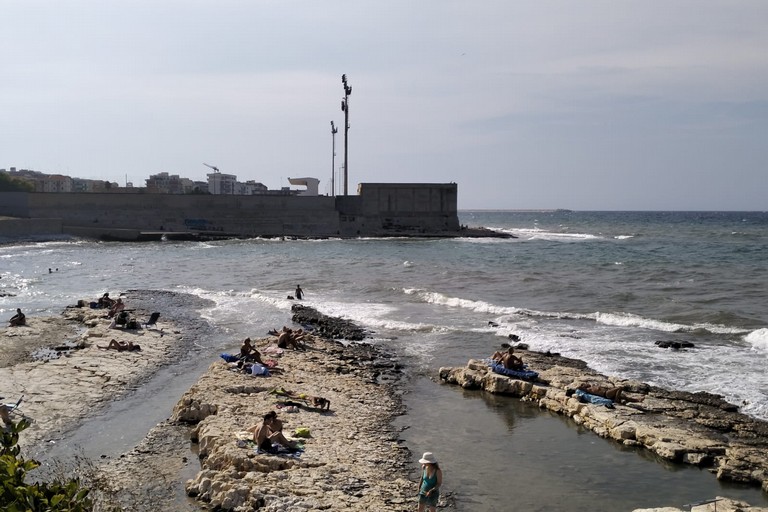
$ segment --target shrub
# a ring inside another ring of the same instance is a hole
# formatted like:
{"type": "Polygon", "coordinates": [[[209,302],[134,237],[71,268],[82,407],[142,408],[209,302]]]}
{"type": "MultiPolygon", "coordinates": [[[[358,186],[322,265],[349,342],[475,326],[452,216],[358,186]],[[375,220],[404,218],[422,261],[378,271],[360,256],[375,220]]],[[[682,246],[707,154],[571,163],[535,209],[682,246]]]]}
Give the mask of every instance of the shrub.
{"type": "Polygon", "coordinates": [[[30,426],[28,419],[22,419],[17,423],[11,423],[2,430],[0,441],[0,508],[5,512],[84,512],[93,510],[93,503],[89,496],[90,490],[82,486],[80,480],[76,478],[65,480],[57,479],[51,482],[40,482],[30,483],[26,481],[29,472],[40,466],[36,460],[25,460],[20,454],[20,449],[18,445],[19,433],[30,426]]]}

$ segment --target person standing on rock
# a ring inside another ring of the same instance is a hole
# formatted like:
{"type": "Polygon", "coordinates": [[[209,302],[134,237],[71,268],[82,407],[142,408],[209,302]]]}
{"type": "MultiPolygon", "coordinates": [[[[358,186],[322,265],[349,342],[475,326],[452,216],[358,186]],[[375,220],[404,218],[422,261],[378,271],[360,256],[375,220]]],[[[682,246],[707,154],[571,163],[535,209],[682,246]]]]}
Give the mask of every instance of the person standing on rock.
{"type": "Polygon", "coordinates": [[[304,295],[304,293],[300,286],[301,285],[297,285],[295,292],[295,298],[298,300],[302,300],[304,295]]]}
{"type": "Polygon", "coordinates": [[[437,505],[440,495],[440,488],[442,485],[442,472],[435,457],[432,452],[425,452],[419,461],[422,465],[422,472],[419,489],[419,493],[418,512],[423,512],[427,508],[432,512],[436,512],[437,505]]]}

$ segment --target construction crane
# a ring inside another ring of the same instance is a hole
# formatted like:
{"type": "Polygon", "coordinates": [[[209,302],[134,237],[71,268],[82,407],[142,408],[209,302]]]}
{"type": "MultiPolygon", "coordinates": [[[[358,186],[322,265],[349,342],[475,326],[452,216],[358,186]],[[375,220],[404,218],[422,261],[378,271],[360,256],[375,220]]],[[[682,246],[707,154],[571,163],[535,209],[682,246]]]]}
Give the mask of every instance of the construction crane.
{"type": "Polygon", "coordinates": [[[218,168],[218,167],[210,165],[206,163],[204,163],[202,164],[214,170],[215,173],[220,173],[220,171],[218,168]]]}

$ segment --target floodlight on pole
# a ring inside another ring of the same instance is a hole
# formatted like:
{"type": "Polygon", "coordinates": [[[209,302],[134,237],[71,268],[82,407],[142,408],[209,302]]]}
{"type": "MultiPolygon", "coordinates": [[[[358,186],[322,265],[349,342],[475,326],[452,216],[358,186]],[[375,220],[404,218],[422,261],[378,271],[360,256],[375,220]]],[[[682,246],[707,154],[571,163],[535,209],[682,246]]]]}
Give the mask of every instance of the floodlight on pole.
{"type": "Polygon", "coordinates": [[[332,196],[336,196],[335,185],[335,155],[336,157],[335,148],[335,136],[338,131],[334,124],[333,120],[330,121],[331,126],[332,142],[332,167],[331,186],[332,196]]]}
{"type": "Polygon", "coordinates": [[[342,74],[342,81],[345,95],[340,107],[345,114],[345,119],[344,140],[345,144],[344,153],[344,196],[348,195],[348,142],[349,120],[349,96],[351,95],[352,89],[347,83],[347,78],[346,74],[342,74]]]}

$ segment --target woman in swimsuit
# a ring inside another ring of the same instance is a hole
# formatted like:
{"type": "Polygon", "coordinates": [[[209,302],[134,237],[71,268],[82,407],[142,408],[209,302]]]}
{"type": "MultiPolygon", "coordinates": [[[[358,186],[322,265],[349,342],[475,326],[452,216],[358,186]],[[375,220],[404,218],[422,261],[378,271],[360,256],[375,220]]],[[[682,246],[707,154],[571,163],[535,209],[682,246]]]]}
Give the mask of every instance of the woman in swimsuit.
{"type": "Polygon", "coordinates": [[[419,461],[422,465],[422,474],[420,483],[418,512],[424,512],[425,508],[428,508],[430,512],[435,512],[440,495],[440,488],[442,484],[442,472],[434,455],[430,452],[425,452],[419,461]]]}

